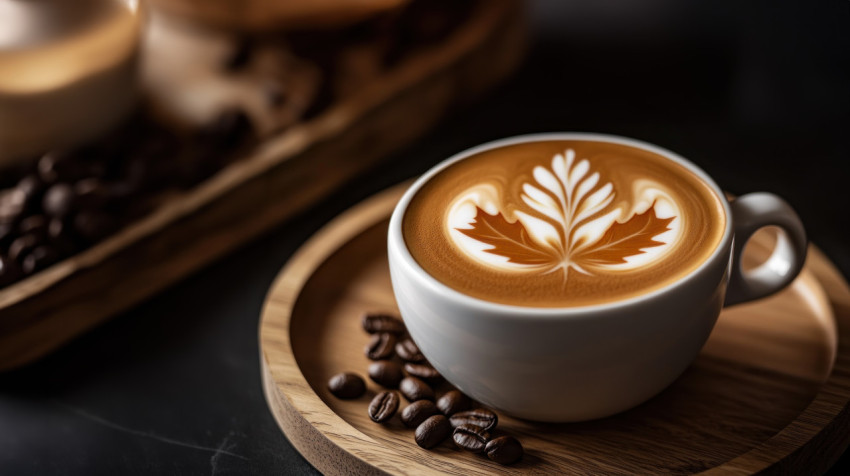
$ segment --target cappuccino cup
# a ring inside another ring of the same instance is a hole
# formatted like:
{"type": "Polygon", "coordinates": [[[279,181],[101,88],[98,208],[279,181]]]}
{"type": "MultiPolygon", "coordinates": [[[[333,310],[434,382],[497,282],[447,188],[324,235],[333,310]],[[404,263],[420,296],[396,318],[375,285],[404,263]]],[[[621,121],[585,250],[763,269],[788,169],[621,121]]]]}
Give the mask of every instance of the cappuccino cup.
{"type": "Polygon", "coordinates": [[[388,256],[394,296],[410,334],[430,363],[454,386],[482,403],[522,419],[558,422],[590,420],[616,414],[644,402],[671,384],[695,358],[707,339],[723,307],[765,297],[786,287],[803,268],[807,245],[805,231],[796,213],[784,200],[770,193],[751,193],[730,201],[705,171],[671,151],[633,139],[591,133],[556,133],[520,136],[488,143],[454,155],[424,174],[405,193],[392,214],[388,234],[388,256]],[[747,241],[757,230],[769,226],[779,228],[777,243],[768,259],[755,268],[743,270],[740,257],[747,241]]]}

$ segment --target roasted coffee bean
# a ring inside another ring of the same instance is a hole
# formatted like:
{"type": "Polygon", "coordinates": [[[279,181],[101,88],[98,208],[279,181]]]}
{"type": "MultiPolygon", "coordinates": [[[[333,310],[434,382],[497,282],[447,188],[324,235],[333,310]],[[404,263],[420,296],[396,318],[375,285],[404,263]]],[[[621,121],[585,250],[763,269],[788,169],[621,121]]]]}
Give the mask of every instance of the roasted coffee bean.
{"type": "Polygon", "coordinates": [[[364,380],[356,374],[347,372],[334,375],[328,382],[328,388],[332,394],[341,399],[353,399],[362,396],[366,390],[366,386],[364,380]]]}
{"type": "Polygon", "coordinates": [[[46,213],[54,217],[65,217],[75,208],[75,194],[72,186],[66,183],[57,183],[49,188],[45,193],[43,200],[43,208],[46,213]]]}
{"type": "Polygon", "coordinates": [[[452,390],[447,392],[438,399],[436,403],[437,407],[444,415],[449,416],[461,411],[467,410],[471,405],[471,400],[464,394],[457,390],[452,390]]]}
{"type": "Polygon", "coordinates": [[[60,181],[73,181],[82,178],[85,174],[85,169],[81,163],[81,158],[78,153],[69,151],[56,151],[49,152],[41,157],[37,164],[37,168],[39,177],[44,183],[51,184],[60,181]]]}
{"type": "Polygon", "coordinates": [[[74,216],[73,223],[76,234],[90,242],[95,242],[116,231],[119,225],[116,219],[108,213],[96,210],[90,210],[86,211],[82,211],[74,216]]]}
{"type": "Polygon", "coordinates": [[[391,360],[380,360],[369,365],[368,371],[369,377],[378,384],[388,388],[397,388],[404,375],[400,364],[391,360]]]}
{"type": "Polygon", "coordinates": [[[37,206],[46,188],[46,186],[40,178],[36,175],[30,174],[21,179],[16,186],[17,189],[21,191],[28,207],[37,206]]]}
{"type": "Polygon", "coordinates": [[[369,417],[375,422],[380,423],[386,422],[395,415],[399,405],[400,399],[397,393],[392,391],[383,391],[376,395],[372,400],[368,408],[369,417]]]}
{"type": "Polygon", "coordinates": [[[394,354],[394,351],[397,340],[394,335],[387,333],[380,333],[373,335],[364,350],[365,355],[372,360],[378,360],[391,358],[394,354]]]}
{"type": "Polygon", "coordinates": [[[17,237],[10,245],[8,252],[8,257],[20,264],[26,256],[31,253],[33,249],[40,245],[42,241],[37,235],[28,234],[17,237]]]}
{"type": "Polygon", "coordinates": [[[401,420],[408,428],[414,428],[431,416],[439,414],[439,411],[434,403],[428,400],[420,400],[410,404],[403,409],[401,413],[401,420]]]}
{"type": "Polygon", "coordinates": [[[405,372],[409,375],[423,380],[427,382],[436,382],[444,377],[437,370],[429,364],[425,363],[421,364],[410,362],[405,362],[404,367],[405,372]]]}
{"type": "Polygon", "coordinates": [[[473,425],[488,431],[493,429],[498,424],[498,417],[496,413],[484,408],[479,408],[477,409],[469,410],[456,413],[449,418],[452,426],[457,427],[463,425],[473,425]]]}
{"type": "Polygon", "coordinates": [[[48,221],[43,215],[33,215],[26,218],[21,221],[18,229],[21,234],[32,234],[40,237],[47,236],[48,230],[47,231],[48,221]]]}
{"type": "Polygon", "coordinates": [[[518,461],[523,457],[524,451],[520,442],[514,436],[500,436],[489,441],[484,450],[488,458],[502,465],[509,465],[518,461]]]}
{"type": "Polygon", "coordinates": [[[71,232],[70,225],[64,220],[57,218],[53,218],[48,221],[47,233],[51,240],[54,240],[67,237],[70,237],[71,232]]]}
{"type": "Polygon", "coordinates": [[[439,381],[442,377],[437,370],[433,368],[430,364],[424,363],[414,363],[408,362],[404,364],[404,370],[410,375],[421,379],[427,382],[431,383],[439,381]]]}
{"type": "Polygon", "coordinates": [[[475,453],[480,453],[484,451],[487,443],[490,439],[489,433],[480,427],[474,425],[464,424],[454,428],[452,436],[453,440],[457,446],[465,450],[475,453]]]}
{"type": "Polygon", "coordinates": [[[397,335],[402,334],[407,330],[401,320],[393,316],[387,314],[371,313],[366,313],[362,319],[362,325],[364,330],[369,333],[389,333],[397,335]]]}
{"type": "Polygon", "coordinates": [[[99,179],[93,178],[77,181],[73,187],[75,195],[75,205],[82,208],[94,208],[99,209],[105,207],[109,200],[110,196],[109,190],[99,179]]]}
{"type": "Polygon", "coordinates": [[[22,260],[21,268],[24,274],[28,275],[43,269],[59,260],[60,256],[56,248],[48,245],[43,246],[38,246],[22,260]]]}
{"type": "Polygon", "coordinates": [[[405,361],[417,363],[424,362],[425,358],[417,346],[412,339],[406,338],[396,344],[395,349],[396,354],[405,361]]]}
{"type": "Polygon", "coordinates": [[[407,377],[402,379],[399,385],[399,389],[408,401],[413,402],[421,400],[428,400],[432,401],[436,398],[433,389],[423,381],[414,377],[407,377]]]}
{"type": "Polygon", "coordinates": [[[434,448],[447,438],[452,433],[452,428],[445,416],[441,415],[433,415],[418,425],[415,431],[415,441],[421,447],[427,449],[434,448]]]}
{"type": "Polygon", "coordinates": [[[0,223],[12,223],[17,221],[21,216],[24,211],[26,204],[26,195],[20,190],[16,188],[9,189],[0,191],[0,223]]]}

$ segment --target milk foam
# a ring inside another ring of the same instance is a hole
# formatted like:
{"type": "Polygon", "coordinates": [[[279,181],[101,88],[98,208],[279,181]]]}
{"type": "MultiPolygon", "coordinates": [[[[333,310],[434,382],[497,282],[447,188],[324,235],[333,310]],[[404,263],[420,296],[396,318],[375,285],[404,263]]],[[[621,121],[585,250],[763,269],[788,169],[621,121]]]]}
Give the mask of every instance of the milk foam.
{"type": "Polygon", "coordinates": [[[643,149],[604,141],[552,140],[517,144],[484,151],[456,162],[434,176],[418,190],[407,207],[402,226],[405,242],[417,263],[439,281],[466,294],[494,302],[535,307],[568,307],[605,303],[639,295],[673,282],[697,268],[720,243],[726,219],[721,199],[710,186],[685,167],[665,157],[643,149]]]}

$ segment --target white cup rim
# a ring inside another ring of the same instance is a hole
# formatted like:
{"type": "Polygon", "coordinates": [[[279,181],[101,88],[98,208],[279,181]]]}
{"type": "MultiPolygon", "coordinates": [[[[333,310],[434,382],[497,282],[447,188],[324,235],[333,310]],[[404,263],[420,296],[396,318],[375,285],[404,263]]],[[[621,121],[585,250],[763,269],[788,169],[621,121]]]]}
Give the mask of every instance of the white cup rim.
{"type": "Polygon", "coordinates": [[[462,151],[441,162],[419,177],[407,190],[394,208],[390,221],[388,233],[388,253],[398,253],[401,260],[399,264],[410,268],[423,286],[429,287],[449,299],[484,310],[492,317],[512,318],[519,314],[526,318],[557,318],[570,317],[577,318],[633,306],[653,299],[658,296],[671,292],[694,279],[718,259],[728,259],[722,256],[731,243],[733,226],[731,209],[722,190],[706,172],[685,158],[671,151],[644,141],[608,134],[580,132],[553,132],[520,135],[488,142],[462,151]],[[506,304],[489,301],[465,294],[441,282],[419,265],[408,250],[402,231],[402,219],[412,198],[427,181],[456,162],[485,151],[526,142],[572,140],[613,143],[646,150],[671,160],[683,166],[696,175],[714,191],[723,207],[725,216],[725,228],[722,237],[711,254],[695,269],[676,281],[641,295],[608,303],[566,307],[537,307],[506,304]]]}

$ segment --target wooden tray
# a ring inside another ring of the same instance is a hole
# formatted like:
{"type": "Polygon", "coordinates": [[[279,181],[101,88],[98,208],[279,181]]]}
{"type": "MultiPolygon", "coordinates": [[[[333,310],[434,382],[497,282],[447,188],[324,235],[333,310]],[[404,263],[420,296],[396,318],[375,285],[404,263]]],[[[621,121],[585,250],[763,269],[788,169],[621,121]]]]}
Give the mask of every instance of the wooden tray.
{"type": "MultiPolygon", "coordinates": [[[[524,45],[524,14],[522,0],[489,0],[476,2],[469,20],[443,42],[417,52],[361,91],[334,106],[316,118],[265,141],[248,157],[237,161],[192,190],[174,196],[149,215],[101,243],[5,289],[0,290],[0,371],[20,366],[46,354],[86,330],[159,291],[325,197],[342,184],[375,166],[381,159],[425,132],[456,104],[469,101],[508,74],[518,62],[524,45]]],[[[166,78],[153,86],[166,90],[175,84],[166,78]]],[[[199,73],[184,76],[190,80],[199,73]]]]}
{"type": "MultiPolygon", "coordinates": [[[[480,456],[464,453],[447,441],[435,451],[422,450],[413,442],[413,434],[395,419],[385,426],[372,423],[365,412],[370,398],[379,388],[370,381],[367,395],[355,401],[336,400],[325,387],[329,376],[341,371],[354,371],[363,375],[368,364],[362,350],[368,339],[360,327],[359,314],[366,310],[396,310],[390,283],[385,246],[389,214],[403,191],[403,185],[380,194],[339,217],[304,245],[281,272],[267,297],[260,327],[261,361],[266,399],[279,425],[295,447],[319,470],[328,474],[410,474],[433,472],[468,475],[501,472],[512,474],[639,474],[708,472],[714,474],[770,472],[815,473],[827,470],[848,446],[850,386],[850,288],[822,253],[812,246],[805,270],[789,288],[770,298],[724,310],[703,352],[685,374],[663,393],[633,410],[602,420],[573,424],[539,424],[503,417],[499,427],[520,438],[528,452],[521,463],[503,468],[480,456]]],[[[766,254],[769,240],[759,234],[746,251],[751,257],[766,254]]]]}

